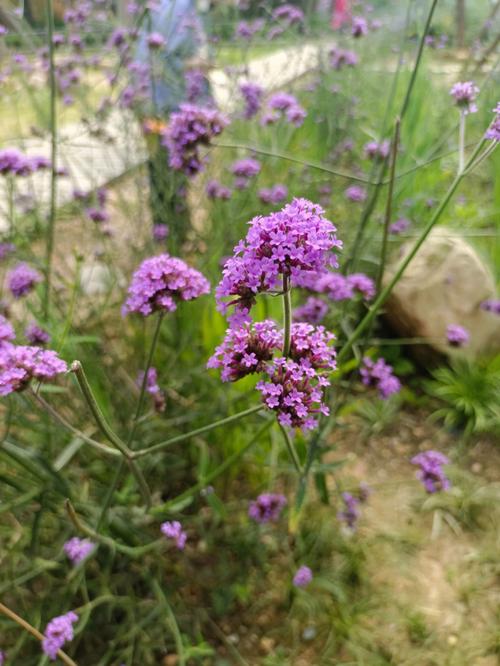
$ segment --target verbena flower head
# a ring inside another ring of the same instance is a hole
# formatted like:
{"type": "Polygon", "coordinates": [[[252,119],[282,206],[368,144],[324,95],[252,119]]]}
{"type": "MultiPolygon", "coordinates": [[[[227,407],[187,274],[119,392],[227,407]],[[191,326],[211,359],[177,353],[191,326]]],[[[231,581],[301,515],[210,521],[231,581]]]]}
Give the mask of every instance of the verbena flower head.
{"type": "Polygon", "coordinates": [[[61,360],[56,352],[49,350],[44,350],[39,347],[23,346],[17,346],[5,342],[0,348],[0,396],[4,396],[16,391],[22,391],[33,378],[42,381],[54,380],[57,375],[67,371],[67,364],[61,360]]]}
{"type": "Polygon", "coordinates": [[[157,242],[162,242],[168,237],[169,233],[169,229],[168,225],[161,223],[153,225],[153,240],[157,242]]]}
{"type": "Polygon", "coordinates": [[[230,320],[234,325],[248,319],[248,314],[255,301],[257,294],[279,288],[282,276],[294,279],[310,272],[323,272],[327,267],[335,264],[335,257],[332,253],[333,248],[342,247],[335,234],[336,229],[332,223],[324,217],[324,212],[321,207],[305,199],[295,199],[280,211],[264,217],[258,216],[252,220],[246,238],[235,247],[234,256],[226,261],[223,273],[223,277],[216,290],[216,296],[219,310],[225,313],[232,304],[236,308],[230,320]]]}
{"type": "Polygon", "coordinates": [[[212,108],[196,106],[191,104],[181,104],[179,111],[171,114],[169,124],[163,135],[163,143],[169,150],[169,164],[173,169],[182,171],[188,176],[193,176],[203,169],[203,163],[199,151],[200,146],[208,145],[213,137],[219,135],[228,123],[228,119],[218,111],[212,108]]]}
{"type": "Polygon", "coordinates": [[[258,496],[255,501],[250,502],[248,512],[249,517],[260,524],[270,522],[274,522],[278,520],[284,507],[286,506],[287,502],[286,498],[282,494],[264,493],[258,496]]]}
{"type": "Polygon", "coordinates": [[[55,661],[57,657],[57,653],[65,644],[74,638],[73,624],[78,621],[78,615],[71,611],[63,615],[54,618],[48,623],[44,633],[44,638],[42,642],[42,647],[43,651],[51,660],[55,661]]]}
{"type": "Polygon", "coordinates": [[[261,171],[261,163],[252,158],[244,158],[233,163],[230,168],[232,173],[236,178],[235,185],[237,189],[245,189],[250,179],[256,176],[261,171]]]}
{"type": "Polygon", "coordinates": [[[269,110],[262,120],[263,124],[269,124],[280,119],[280,113],[285,115],[287,121],[298,127],[302,124],[307,114],[305,110],[294,96],[288,93],[282,92],[277,92],[270,97],[267,104],[269,110]]]}
{"type": "Polygon", "coordinates": [[[471,81],[466,82],[459,82],[453,85],[450,91],[450,95],[454,98],[457,106],[464,114],[474,113],[477,112],[477,106],[475,102],[480,89],[471,81]]]}
{"type": "MultiPolygon", "coordinates": [[[[155,367],[150,367],[148,370],[145,386],[145,390],[153,397],[153,400],[155,411],[160,413],[164,411],[166,406],[166,401],[164,392],[161,389],[158,383],[158,374],[155,367]]],[[[141,387],[144,380],[144,371],[140,371],[138,375],[136,383],[138,387],[141,387]]]]}
{"type": "Polygon", "coordinates": [[[51,338],[50,334],[35,323],[30,323],[26,328],[24,334],[26,338],[30,345],[37,346],[43,346],[49,343],[51,338]]]}
{"type": "Polygon", "coordinates": [[[384,359],[380,358],[375,362],[366,356],[363,360],[363,365],[360,370],[363,384],[369,386],[373,386],[377,388],[382,399],[386,399],[391,395],[399,392],[401,388],[401,384],[399,380],[393,373],[392,367],[386,363],[384,359]]]}
{"type": "Polygon", "coordinates": [[[32,291],[37,283],[41,282],[43,278],[41,274],[24,262],[19,264],[7,273],[7,285],[14,298],[20,298],[26,295],[32,291]]]}
{"type": "Polygon", "coordinates": [[[293,585],[296,587],[303,588],[310,584],[313,578],[312,570],[306,565],[302,565],[296,572],[293,579],[293,585]]]}
{"type": "Polygon", "coordinates": [[[166,42],[165,38],[159,33],[154,32],[147,36],[147,43],[149,48],[153,50],[158,50],[165,46],[166,42]]]}
{"type": "Polygon", "coordinates": [[[282,426],[300,428],[304,430],[313,429],[317,424],[315,417],[318,413],[329,414],[328,407],[323,402],[323,389],[329,385],[329,381],[306,362],[298,363],[289,359],[281,357],[275,359],[265,368],[269,379],[260,381],[255,387],[261,392],[263,401],[266,407],[277,413],[278,420],[282,426]]]}
{"type": "Polygon", "coordinates": [[[210,180],[206,186],[206,190],[207,196],[211,199],[229,200],[232,195],[231,189],[215,180],[210,180]]]}
{"type": "Polygon", "coordinates": [[[391,234],[397,235],[404,232],[410,227],[411,223],[410,219],[404,218],[400,218],[390,225],[389,230],[391,234]]]}
{"type": "Polygon", "coordinates": [[[452,324],[447,327],[446,335],[448,343],[452,346],[456,347],[460,347],[464,346],[469,342],[470,336],[468,331],[464,327],[457,325],[452,324]]]}
{"type": "Polygon", "coordinates": [[[336,70],[340,70],[344,67],[348,66],[352,67],[358,64],[358,58],[355,52],[334,47],[329,53],[331,67],[336,70]]]}
{"type": "Polygon", "coordinates": [[[8,343],[15,339],[15,333],[13,328],[9,321],[2,315],[0,315],[0,348],[4,343],[8,343]]]}
{"type": "Polygon", "coordinates": [[[123,309],[124,314],[135,312],[147,316],[158,311],[172,312],[176,310],[178,301],[184,301],[191,300],[209,292],[211,287],[205,277],[198,271],[190,267],[183,260],[165,254],[145,259],[133,275],[128,291],[128,298],[125,303],[123,309]]]}
{"type": "Polygon", "coordinates": [[[448,490],[451,485],[449,480],[444,473],[443,466],[449,464],[449,459],[443,454],[437,451],[431,450],[420,453],[412,458],[411,463],[420,467],[416,477],[422,482],[426,491],[431,494],[443,490],[448,490]]]}
{"type": "Polygon", "coordinates": [[[500,315],[500,299],[489,299],[482,302],[480,306],[483,311],[489,312],[493,314],[500,315]]]}
{"type": "Polygon", "coordinates": [[[368,33],[368,25],[367,21],[362,17],[358,16],[353,18],[352,23],[352,30],[351,30],[353,37],[358,38],[364,36],[368,33]]]}
{"type": "Polygon", "coordinates": [[[377,161],[382,161],[388,157],[390,150],[390,142],[386,140],[382,141],[383,142],[372,141],[365,144],[364,149],[365,155],[370,159],[377,161]]]}
{"type": "Polygon", "coordinates": [[[171,522],[168,521],[161,524],[161,531],[167,538],[175,541],[176,547],[180,550],[184,549],[187,538],[186,532],[182,529],[182,525],[179,521],[175,521],[171,522]]]}
{"type": "Polygon", "coordinates": [[[291,338],[290,355],[291,359],[299,364],[303,367],[311,367],[317,371],[323,371],[327,373],[336,369],[336,352],[332,345],[335,338],[333,334],[329,332],[322,326],[316,326],[306,323],[293,323],[291,327],[291,338]]]}
{"type": "Polygon", "coordinates": [[[243,113],[244,119],[249,119],[255,116],[260,110],[263,93],[263,88],[257,84],[249,82],[240,84],[240,90],[245,102],[245,107],[243,113]]]}
{"type": "Polygon", "coordinates": [[[215,352],[208,362],[207,367],[213,369],[222,368],[221,377],[222,381],[235,381],[249,374],[263,372],[267,364],[272,358],[275,351],[280,349],[283,343],[283,336],[272,321],[266,320],[253,324],[245,323],[242,327],[227,330],[223,343],[217,347],[215,352]]]}
{"type": "Polygon", "coordinates": [[[346,279],[348,286],[355,292],[360,293],[365,300],[370,300],[374,297],[375,293],[375,284],[373,280],[364,274],[360,273],[353,273],[355,274],[348,275],[346,279]]]}
{"type": "Polygon", "coordinates": [[[15,246],[13,243],[5,242],[1,242],[0,245],[0,261],[4,259],[14,252],[15,250],[15,246]]]}
{"type": "Polygon", "coordinates": [[[485,138],[493,141],[500,142],[500,101],[492,112],[496,114],[492,123],[485,134],[485,138]]]}
{"type": "Polygon", "coordinates": [[[366,189],[358,185],[354,185],[349,187],[345,190],[345,194],[348,199],[353,202],[362,202],[366,200],[367,194],[366,189]]]}
{"type": "Polygon", "coordinates": [[[282,184],[277,184],[270,188],[263,188],[259,190],[258,195],[262,203],[276,205],[280,203],[286,199],[288,195],[288,189],[286,185],[282,184]]]}
{"type": "Polygon", "coordinates": [[[298,7],[290,4],[285,4],[275,8],[272,13],[272,18],[275,20],[283,20],[290,25],[297,23],[300,23],[304,21],[304,14],[302,10],[298,7]]]}
{"type": "Polygon", "coordinates": [[[81,563],[95,550],[96,544],[88,539],[81,539],[77,537],[73,537],[64,544],[63,549],[66,555],[75,566],[81,563]]]}
{"type": "Polygon", "coordinates": [[[204,72],[198,69],[190,69],[185,72],[184,76],[186,87],[186,98],[189,103],[196,103],[200,98],[204,96],[206,92],[207,80],[204,72]]]}
{"type": "Polygon", "coordinates": [[[351,530],[355,530],[357,521],[359,517],[359,511],[358,506],[360,500],[349,493],[346,492],[342,493],[343,509],[338,512],[338,519],[347,525],[351,530]]]}
{"type": "Polygon", "coordinates": [[[321,323],[328,311],[328,306],[321,298],[310,296],[303,305],[294,310],[293,317],[296,321],[300,321],[315,325],[321,323]]]}

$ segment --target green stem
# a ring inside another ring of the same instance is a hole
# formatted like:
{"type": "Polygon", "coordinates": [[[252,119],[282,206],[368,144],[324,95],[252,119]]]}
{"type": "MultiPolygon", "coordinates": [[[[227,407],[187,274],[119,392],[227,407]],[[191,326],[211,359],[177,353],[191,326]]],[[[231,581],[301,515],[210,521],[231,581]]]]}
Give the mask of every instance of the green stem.
{"type": "Polygon", "coordinates": [[[98,425],[103,433],[108,439],[120,452],[136,479],[147,506],[149,507],[151,503],[151,497],[149,489],[140,469],[137,467],[132,459],[132,452],[124,442],[116,435],[107,422],[94,396],[80,361],[74,361],[71,365],[71,370],[75,375],[83,395],[98,425]]]}
{"type": "Polygon", "coordinates": [[[300,460],[294,445],[288,433],[284,427],[278,422],[278,424],[283,435],[284,440],[291,459],[297,472],[302,476],[302,470],[300,460]]]}
{"type": "Polygon", "coordinates": [[[376,285],[377,292],[379,292],[382,284],[385,267],[387,251],[387,246],[389,229],[392,213],[392,205],[396,167],[397,153],[399,144],[400,126],[400,119],[396,118],[394,133],[391,148],[391,153],[390,176],[386,207],[381,253],[376,285]]]}
{"type": "MultiPolygon", "coordinates": [[[[17,624],[41,642],[44,640],[45,636],[29,623],[7,607],[4,604],[0,603],[0,613],[1,613],[17,624]]],[[[58,650],[57,655],[61,661],[68,666],[78,666],[66,653],[61,650],[58,650]]]]}
{"type": "Polygon", "coordinates": [[[160,451],[172,445],[205,433],[222,426],[229,424],[256,413],[263,409],[263,405],[258,405],[228,417],[191,431],[174,437],[146,448],[132,452],[131,454],[134,459],[160,451]]]}
{"type": "Polygon", "coordinates": [[[169,624],[175,642],[178,660],[177,663],[181,666],[185,666],[186,662],[185,652],[181,633],[174,614],[170,605],[163,591],[157,581],[158,580],[151,579],[151,584],[160,604],[163,605],[167,613],[168,624],[169,624]]]}
{"type": "Polygon", "coordinates": [[[459,132],[459,163],[458,170],[460,174],[464,171],[465,163],[465,129],[466,115],[462,110],[460,113],[459,132]]]}
{"type": "Polygon", "coordinates": [[[469,166],[473,164],[485,143],[485,138],[478,145],[468,162],[463,172],[457,174],[449,188],[443,200],[429,221],[416,243],[400,265],[393,277],[383,290],[380,292],[365,316],[358,325],[344,345],[337,356],[337,360],[339,364],[345,359],[348,353],[359,338],[375,317],[381,307],[426,239],[432,229],[438,221],[465,175],[469,166]]]}
{"type": "Polygon", "coordinates": [[[283,356],[287,358],[290,354],[291,340],[291,289],[289,277],[283,274],[283,305],[284,327],[283,356]]]}
{"type": "Polygon", "coordinates": [[[151,512],[154,515],[161,515],[180,503],[194,496],[210,483],[220,476],[244,455],[260,438],[263,433],[270,427],[274,420],[268,420],[257,432],[254,436],[248,443],[225,459],[216,469],[209,473],[193,486],[171,500],[158,507],[154,507],[151,512]]]}
{"type": "Polygon", "coordinates": [[[51,151],[51,170],[50,203],[46,243],[46,274],[44,304],[44,312],[45,320],[48,321],[50,312],[50,304],[52,273],[52,261],[54,241],[56,210],[57,182],[57,130],[56,97],[57,91],[56,87],[54,45],[53,43],[54,25],[53,0],[46,0],[46,9],[48,29],[49,70],[50,84],[50,115],[51,151]]]}

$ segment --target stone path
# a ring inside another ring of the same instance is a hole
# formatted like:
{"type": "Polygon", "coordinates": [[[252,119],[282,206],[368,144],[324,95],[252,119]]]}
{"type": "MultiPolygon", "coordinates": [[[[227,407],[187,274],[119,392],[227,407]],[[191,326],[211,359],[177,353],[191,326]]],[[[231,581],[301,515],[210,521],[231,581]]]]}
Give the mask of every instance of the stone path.
{"type": "MultiPolygon", "coordinates": [[[[69,124],[61,128],[58,145],[58,164],[68,169],[69,177],[58,178],[57,203],[60,207],[72,199],[74,189],[90,191],[108,183],[130,169],[144,162],[146,154],[141,132],[131,112],[116,110],[108,117],[104,134],[97,135],[90,127],[80,123],[69,124]]],[[[328,45],[316,43],[282,49],[268,55],[251,60],[248,65],[248,79],[259,84],[268,90],[280,87],[303,75],[317,66],[321,52],[326,49],[328,45]]],[[[221,109],[229,112],[235,110],[240,97],[236,92],[238,79],[221,70],[214,70],[209,74],[215,100],[221,109]]],[[[34,196],[41,213],[48,209],[50,193],[50,173],[39,172],[27,178],[17,178],[18,195],[34,196]]],[[[26,139],[21,142],[11,142],[8,146],[17,146],[29,155],[38,155],[50,157],[50,141],[43,139],[26,139]]],[[[0,232],[8,230],[8,200],[5,179],[0,178],[0,232]]]]}

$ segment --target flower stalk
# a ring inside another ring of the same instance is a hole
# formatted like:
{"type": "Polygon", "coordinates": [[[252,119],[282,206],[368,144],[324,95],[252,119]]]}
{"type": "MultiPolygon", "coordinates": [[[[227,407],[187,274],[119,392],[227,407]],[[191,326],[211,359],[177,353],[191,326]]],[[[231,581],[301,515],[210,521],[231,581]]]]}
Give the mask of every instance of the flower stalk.
{"type": "Polygon", "coordinates": [[[290,355],[291,339],[291,289],[289,276],[283,274],[283,305],[284,327],[283,357],[287,357],[290,355]]]}

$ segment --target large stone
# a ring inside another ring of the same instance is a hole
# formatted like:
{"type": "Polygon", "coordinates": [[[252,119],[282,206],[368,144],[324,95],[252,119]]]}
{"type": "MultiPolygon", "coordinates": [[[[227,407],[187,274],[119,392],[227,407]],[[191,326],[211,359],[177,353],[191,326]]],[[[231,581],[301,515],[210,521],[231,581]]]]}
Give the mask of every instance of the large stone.
{"type": "MultiPolygon", "coordinates": [[[[393,328],[403,337],[426,338],[425,343],[435,350],[449,355],[458,353],[473,357],[493,354],[500,351],[500,316],[481,310],[480,304],[485,300],[495,297],[495,283],[492,275],[475,250],[462,238],[450,230],[438,226],[432,231],[394,289],[385,306],[386,317],[393,328]],[[447,325],[456,324],[468,329],[471,341],[460,350],[449,346],[446,337],[447,325]]],[[[387,268],[384,279],[385,284],[391,279],[401,261],[411,249],[413,243],[409,242],[401,247],[398,255],[387,268]]]]}

